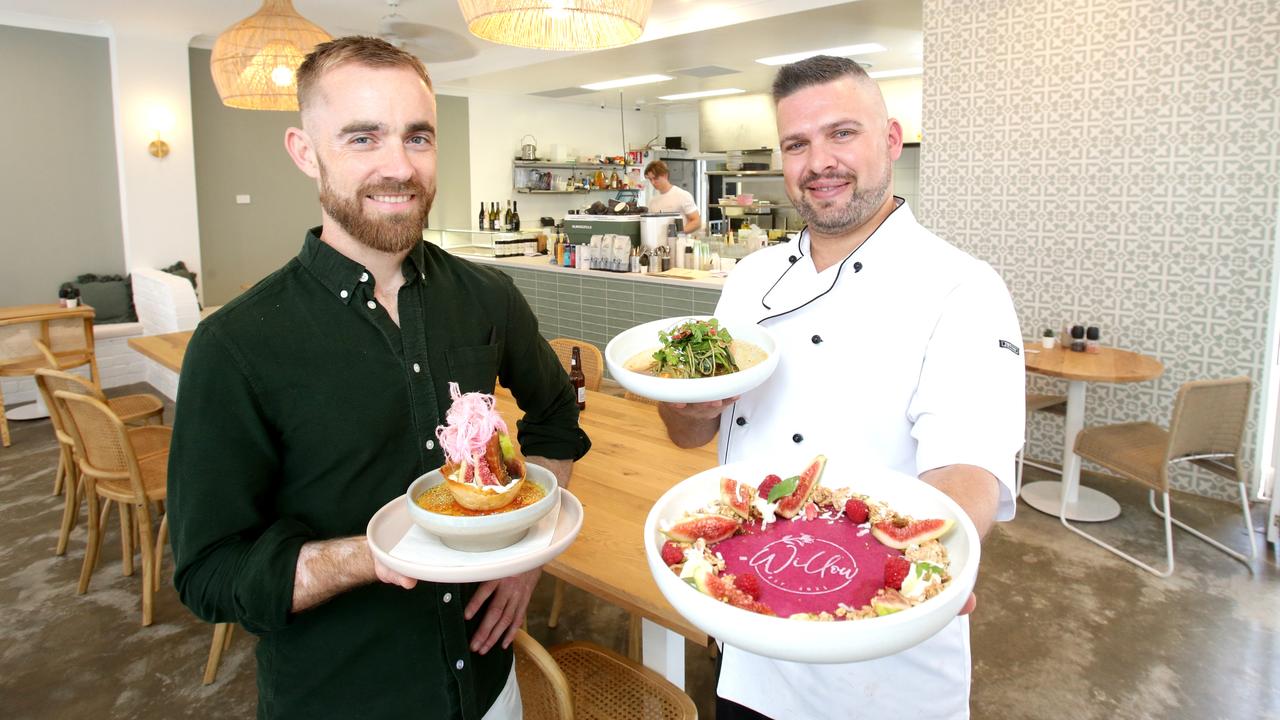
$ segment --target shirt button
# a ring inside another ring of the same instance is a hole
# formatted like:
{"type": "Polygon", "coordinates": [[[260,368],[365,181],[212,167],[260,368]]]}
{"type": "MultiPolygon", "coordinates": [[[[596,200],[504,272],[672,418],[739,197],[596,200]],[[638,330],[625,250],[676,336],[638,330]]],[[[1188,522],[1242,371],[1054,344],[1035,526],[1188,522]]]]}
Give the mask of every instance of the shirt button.
{"type": "Polygon", "coordinates": [[[427,450],[433,450],[435,446],[435,444],[433,440],[430,440],[426,441],[425,446],[427,450]]]}
{"type": "Polygon", "coordinates": [[[420,371],[420,367],[419,363],[414,363],[412,367],[415,373],[419,373],[420,371]]]}
{"type": "Polygon", "coordinates": [[[739,416],[735,421],[738,426],[744,426],[748,423],[745,417],[739,416]]]}
{"type": "Polygon", "coordinates": [[[464,661],[460,659],[455,663],[456,670],[462,670],[464,666],[464,661]]]}
{"type": "Polygon", "coordinates": [[[792,439],[794,443],[801,443],[803,440],[803,436],[798,433],[792,435],[792,439]]]}
{"type": "Polygon", "coordinates": [[[863,266],[861,262],[855,262],[853,266],[854,271],[855,273],[860,272],[863,266]]]}
{"type": "Polygon", "coordinates": [[[367,307],[372,310],[377,308],[377,304],[373,301],[371,300],[367,302],[367,307]]]}
{"type": "Polygon", "coordinates": [[[349,292],[348,291],[344,289],[339,294],[341,298],[345,299],[349,296],[349,292]]]}
{"type": "Polygon", "coordinates": [[[443,595],[442,600],[446,604],[450,602],[452,597],[451,593],[448,593],[448,592],[443,595]]]}
{"type": "Polygon", "coordinates": [[[820,335],[814,334],[811,339],[811,342],[816,345],[821,343],[823,340],[820,335]]]}
{"type": "Polygon", "coordinates": [[[369,276],[367,272],[363,272],[360,277],[359,280],[361,282],[365,282],[367,281],[369,276]]]}

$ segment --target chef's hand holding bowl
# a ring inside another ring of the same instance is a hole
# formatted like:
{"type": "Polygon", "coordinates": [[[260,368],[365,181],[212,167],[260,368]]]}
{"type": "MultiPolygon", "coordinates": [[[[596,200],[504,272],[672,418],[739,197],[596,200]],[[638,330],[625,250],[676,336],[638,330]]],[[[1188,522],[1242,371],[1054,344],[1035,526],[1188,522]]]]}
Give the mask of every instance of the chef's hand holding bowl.
{"type": "Polygon", "coordinates": [[[716,319],[708,316],[685,316],[654,321],[637,326],[617,335],[605,348],[605,361],[611,377],[626,389],[638,395],[663,402],[686,405],[685,410],[710,413],[707,417],[717,416],[715,402],[721,409],[743,394],[757,387],[772,375],[779,361],[779,346],[772,334],[765,328],[754,323],[730,321],[723,323],[716,322],[716,330],[727,331],[733,340],[733,356],[742,366],[735,371],[724,371],[719,367],[714,375],[698,377],[680,377],[678,367],[675,371],[661,370],[666,377],[656,374],[657,367],[644,367],[655,351],[665,348],[659,333],[666,333],[672,340],[686,323],[710,323],[716,319]]]}

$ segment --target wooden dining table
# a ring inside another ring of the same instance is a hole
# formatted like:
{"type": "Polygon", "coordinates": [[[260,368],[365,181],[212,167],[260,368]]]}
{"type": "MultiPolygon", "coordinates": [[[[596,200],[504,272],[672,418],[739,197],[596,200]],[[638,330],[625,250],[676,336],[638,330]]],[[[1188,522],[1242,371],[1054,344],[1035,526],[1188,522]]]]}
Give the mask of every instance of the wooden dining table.
{"type": "MultiPolygon", "coordinates": [[[[0,307],[0,377],[14,377],[33,376],[36,369],[49,366],[47,360],[36,347],[33,340],[41,340],[58,359],[62,369],[89,364],[91,379],[96,384],[100,382],[96,361],[93,327],[95,308],[81,304],[70,308],[55,304],[35,304],[31,305],[0,307]],[[84,337],[74,349],[60,350],[52,338],[52,327],[56,324],[77,325],[84,337]]],[[[3,413],[3,398],[0,394],[0,419],[31,420],[48,417],[48,411],[41,396],[37,395],[35,402],[3,413]]],[[[7,423],[0,420],[0,439],[6,448],[9,444],[7,423]]]]}
{"type": "MultiPolygon", "coordinates": [[[[592,440],[592,450],[574,465],[569,490],[581,501],[585,513],[579,537],[566,551],[543,568],[547,573],[642,618],[642,661],[680,687],[684,687],[684,639],[705,647],[708,637],[675,611],[662,595],[649,570],[644,548],[643,527],[648,511],[666,490],[685,478],[718,464],[713,444],[694,449],[679,449],[670,442],[654,405],[599,393],[590,393],[579,423],[592,440]]],[[[179,373],[191,331],[130,339],[129,346],[172,371],[179,373]]],[[[523,416],[509,392],[500,387],[495,393],[499,409],[510,423],[523,416]]]]}
{"type": "Polygon", "coordinates": [[[1062,481],[1035,481],[1022,486],[1021,497],[1028,505],[1042,512],[1075,521],[1096,522],[1113,519],[1121,513],[1118,503],[1106,494],[1080,484],[1080,458],[1074,452],[1075,438],[1083,428],[1088,383],[1125,383],[1147,381],[1157,378],[1163,373],[1163,364],[1154,357],[1115,348],[1102,347],[1095,353],[1073,351],[1059,344],[1049,350],[1028,341],[1025,348],[1025,363],[1027,372],[1068,380],[1067,404],[1062,453],[1062,481]]]}

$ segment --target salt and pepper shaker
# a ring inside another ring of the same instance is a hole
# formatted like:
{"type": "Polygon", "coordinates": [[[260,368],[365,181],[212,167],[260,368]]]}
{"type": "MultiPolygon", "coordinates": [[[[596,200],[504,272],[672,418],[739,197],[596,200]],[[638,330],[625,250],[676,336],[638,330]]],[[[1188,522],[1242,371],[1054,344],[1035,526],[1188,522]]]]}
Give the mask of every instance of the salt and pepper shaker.
{"type": "Polygon", "coordinates": [[[1085,351],[1094,354],[1100,353],[1100,332],[1098,327],[1094,326],[1089,326],[1086,330],[1086,336],[1085,351]]]}
{"type": "Polygon", "coordinates": [[[1080,325],[1073,325],[1070,331],[1072,339],[1070,349],[1076,352],[1084,352],[1086,348],[1085,338],[1086,334],[1085,326],[1080,325]]]}

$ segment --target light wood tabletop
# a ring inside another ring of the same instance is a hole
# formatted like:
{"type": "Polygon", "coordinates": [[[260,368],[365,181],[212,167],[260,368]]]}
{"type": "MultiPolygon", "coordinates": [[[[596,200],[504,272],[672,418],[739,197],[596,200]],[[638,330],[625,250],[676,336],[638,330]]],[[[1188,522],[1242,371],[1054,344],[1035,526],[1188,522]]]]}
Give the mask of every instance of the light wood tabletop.
{"type": "Polygon", "coordinates": [[[33,322],[78,317],[92,319],[95,315],[94,308],[82,304],[72,308],[65,308],[58,304],[36,304],[34,305],[0,307],[0,324],[9,324],[13,322],[33,322]]]}
{"type": "Polygon", "coordinates": [[[1052,350],[1028,345],[1025,362],[1027,371],[1048,376],[1080,381],[1117,383],[1146,381],[1159,377],[1163,371],[1163,363],[1152,357],[1116,348],[1102,347],[1098,353],[1076,352],[1057,344],[1052,350]]]}
{"type": "MultiPolygon", "coordinates": [[[[708,637],[678,614],[663,597],[649,571],[642,539],[644,521],[650,508],[667,489],[687,477],[717,464],[713,443],[698,449],[679,449],[670,442],[654,405],[592,392],[579,422],[592,440],[592,451],[575,465],[569,489],[584,505],[584,522],[578,538],[568,550],[545,568],[549,574],[677,633],[699,645],[705,645],[708,637]]],[[[184,353],[192,334],[188,331],[130,339],[129,346],[175,372],[180,372],[184,353]]],[[[505,418],[512,424],[523,416],[509,392],[500,387],[494,395],[505,418]]]]}
{"type": "Polygon", "coordinates": [[[133,338],[128,340],[128,345],[137,352],[176,373],[180,373],[183,359],[188,344],[194,331],[180,331],[178,332],[133,338]]]}

